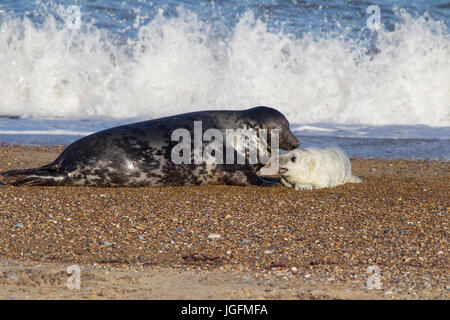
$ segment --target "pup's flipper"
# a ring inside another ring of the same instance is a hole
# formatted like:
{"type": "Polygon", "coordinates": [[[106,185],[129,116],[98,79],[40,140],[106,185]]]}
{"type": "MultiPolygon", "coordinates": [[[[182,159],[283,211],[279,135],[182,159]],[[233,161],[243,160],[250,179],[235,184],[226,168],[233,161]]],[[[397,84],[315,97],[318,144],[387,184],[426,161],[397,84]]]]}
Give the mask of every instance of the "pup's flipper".
{"type": "Polygon", "coordinates": [[[313,190],[314,188],[315,187],[311,184],[300,184],[296,183],[295,186],[295,188],[297,191],[302,190],[313,190]]]}

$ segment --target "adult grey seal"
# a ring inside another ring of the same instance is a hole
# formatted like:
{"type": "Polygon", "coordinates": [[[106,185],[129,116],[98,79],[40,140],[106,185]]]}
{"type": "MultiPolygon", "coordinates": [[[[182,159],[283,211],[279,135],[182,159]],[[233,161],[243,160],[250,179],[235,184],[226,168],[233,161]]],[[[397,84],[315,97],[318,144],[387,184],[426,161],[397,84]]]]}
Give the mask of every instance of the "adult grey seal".
{"type": "MultiPolygon", "coordinates": [[[[202,134],[212,131],[226,135],[229,130],[279,130],[279,149],[290,150],[297,148],[300,144],[289,128],[289,123],[282,113],[270,107],[256,107],[247,110],[237,111],[224,110],[220,111],[201,111],[172,116],[115,127],[84,137],[68,146],[55,161],[39,168],[1,172],[1,179],[5,184],[16,185],[79,185],[102,186],[148,186],[226,184],[239,185],[265,185],[269,184],[254,173],[264,165],[259,160],[255,163],[249,163],[247,151],[245,163],[197,162],[193,151],[186,155],[184,150],[179,153],[180,141],[173,141],[173,133],[177,130],[194,136],[200,122],[202,134]],[[173,157],[183,153],[185,161],[181,163],[173,162],[173,157]]],[[[256,136],[258,140],[267,142],[266,155],[271,153],[272,139],[256,136]]],[[[202,140],[202,148],[208,143],[202,140]]],[[[195,141],[188,144],[194,145],[195,141]]]]}

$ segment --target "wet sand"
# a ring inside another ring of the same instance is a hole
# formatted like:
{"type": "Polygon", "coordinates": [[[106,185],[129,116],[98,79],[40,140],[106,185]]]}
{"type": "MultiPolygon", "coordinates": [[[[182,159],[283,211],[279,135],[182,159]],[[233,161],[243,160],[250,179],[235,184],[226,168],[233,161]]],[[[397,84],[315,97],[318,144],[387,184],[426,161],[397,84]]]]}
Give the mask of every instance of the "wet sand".
{"type": "MultiPolygon", "coordinates": [[[[129,188],[63,187],[22,187],[0,186],[0,299],[39,298],[112,299],[237,299],[448,299],[450,295],[448,247],[450,202],[450,163],[442,161],[352,159],[353,172],[364,181],[360,184],[349,184],[330,189],[310,191],[297,191],[280,186],[267,188],[223,186],[129,188]],[[81,266],[81,290],[69,290],[66,285],[67,275],[65,268],[74,264],[81,266]],[[369,290],[366,283],[376,275],[366,272],[369,266],[374,266],[381,271],[379,288],[369,290]]],[[[62,150],[62,146],[42,147],[2,145],[0,149],[0,171],[39,166],[54,160],[62,150]]]]}

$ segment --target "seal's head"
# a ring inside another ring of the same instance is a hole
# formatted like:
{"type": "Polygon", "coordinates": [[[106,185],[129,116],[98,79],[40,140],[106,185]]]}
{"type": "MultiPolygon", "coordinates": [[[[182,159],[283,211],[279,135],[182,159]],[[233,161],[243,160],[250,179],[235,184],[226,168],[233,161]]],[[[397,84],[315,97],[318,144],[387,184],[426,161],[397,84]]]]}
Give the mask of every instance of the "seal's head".
{"type": "Polygon", "coordinates": [[[279,148],[285,150],[292,150],[298,148],[300,144],[295,136],[289,128],[289,122],[283,114],[277,110],[272,108],[263,106],[256,107],[246,110],[248,116],[263,125],[265,129],[269,130],[276,129],[280,130],[279,133],[279,148]]]}
{"type": "Polygon", "coordinates": [[[283,176],[286,180],[290,182],[297,176],[305,175],[305,174],[313,169],[311,159],[304,157],[305,151],[298,149],[283,154],[279,156],[279,174],[283,176]]]}

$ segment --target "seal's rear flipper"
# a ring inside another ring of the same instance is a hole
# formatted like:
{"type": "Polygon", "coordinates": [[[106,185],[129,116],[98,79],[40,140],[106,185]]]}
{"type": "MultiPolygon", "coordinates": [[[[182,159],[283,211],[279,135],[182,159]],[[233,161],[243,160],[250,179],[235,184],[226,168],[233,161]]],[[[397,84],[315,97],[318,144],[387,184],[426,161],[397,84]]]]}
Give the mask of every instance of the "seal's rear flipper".
{"type": "Polygon", "coordinates": [[[0,174],[0,178],[3,182],[5,184],[17,186],[22,185],[34,186],[43,185],[51,186],[52,185],[61,185],[66,181],[67,177],[58,172],[53,168],[46,168],[42,168],[30,169],[19,170],[15,170],[4,172],[0,174]]]}

